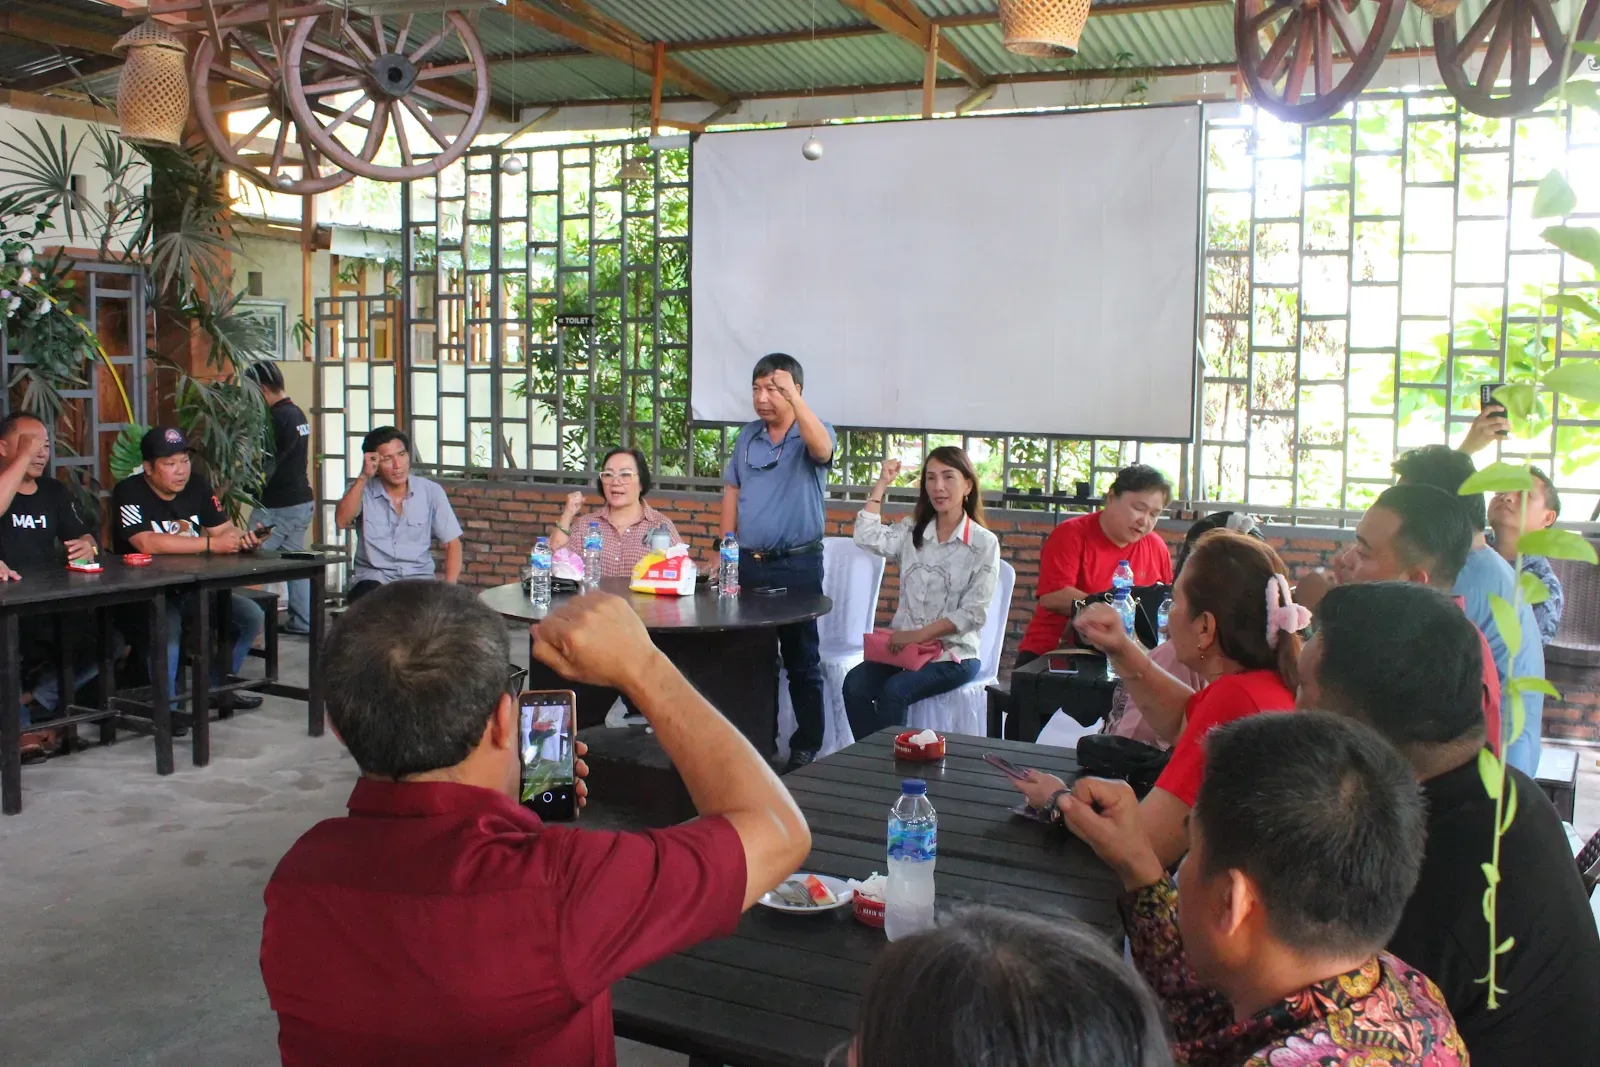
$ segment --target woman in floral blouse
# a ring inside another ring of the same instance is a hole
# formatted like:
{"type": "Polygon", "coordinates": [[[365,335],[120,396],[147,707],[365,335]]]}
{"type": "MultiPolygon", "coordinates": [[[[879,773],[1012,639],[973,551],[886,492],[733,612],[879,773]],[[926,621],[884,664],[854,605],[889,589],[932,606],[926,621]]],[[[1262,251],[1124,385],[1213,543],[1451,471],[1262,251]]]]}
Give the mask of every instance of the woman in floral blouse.
{"type": "Polygon", "coordinates": [[[854,526],[855,544],[899,563],[900,597],[891,625],[890,652],[898,653],[908,646],[938,642],[935,657],[915,671],[883,662],[863,662],[848,673],[842,691],[853,734],[859,738],[889,725],[904,724],[910,704],[958,688],[976,677],[981,664],[979,642],[999,570],[999,541],[983,524],[979,482],[971,461],[962,449],[947,445],[930,451],[923,469],[919,495],[912,515],[891,526],[883,523],[880,511],[885,491],[901,469],[898,460],[887,460],[854,526]]]}

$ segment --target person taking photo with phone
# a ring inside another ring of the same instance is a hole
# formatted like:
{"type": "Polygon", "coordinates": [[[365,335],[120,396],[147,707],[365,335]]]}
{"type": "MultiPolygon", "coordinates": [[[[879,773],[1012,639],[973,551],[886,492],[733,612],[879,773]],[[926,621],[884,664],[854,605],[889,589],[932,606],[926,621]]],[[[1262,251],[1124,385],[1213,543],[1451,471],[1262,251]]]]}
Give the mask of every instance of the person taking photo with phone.
{"type": "Polygon", "coordinates": [[[435,539],[444,547],[444,582],[457,583],[462,569],[461,527],[440,484],[410,471],[411,458],[409,437],[395,426],[381,426],[368,433],[362,440],[363,467],[335,508],[335,522],[340,529],[356,529],[358,540],[347,603],[352,603],[381,585],[405,578],[433,578],[437,572],[430,546],[435,539]]]}
{"type": "Polygon", "coordinates": [[[367,595],[332,626],[324,653],[327,715],[361,771],[344,815],[318,823],[291,847],[268,881],[260,957],[263,980],[278,1021],[283,1064],[449,1064],[455,1067],[616,1064],[609,988],[631,972],[702,941],[732,933],[743,911],[794,871],[811,849],[807,824],[787,790],[751,744],[652,645],[640,619],[624,600],[597,592],[563,603],[533,629],[535,656],[568,678],[620,689],[642,710],[693,801],[700,818],[666,829],[621,833],[545,823],[518,802],[520,779],[518,700],[508,684],[509,643],[504,621],[466,588],[430,581],[398,581],[367,595]]]}

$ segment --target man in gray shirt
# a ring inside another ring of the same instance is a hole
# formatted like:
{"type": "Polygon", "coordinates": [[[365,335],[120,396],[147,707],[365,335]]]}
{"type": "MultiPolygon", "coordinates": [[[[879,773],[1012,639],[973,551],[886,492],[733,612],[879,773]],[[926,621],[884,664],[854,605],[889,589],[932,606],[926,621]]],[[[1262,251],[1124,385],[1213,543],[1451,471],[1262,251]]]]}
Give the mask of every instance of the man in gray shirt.
{"type": "Polygon", "coordinates": [[[432,480],[410,473],[409,437],[394,426],[383,426],[370,431],[362,441],[363,468],[337,505],[335,516],[338,528],[357,528],[358,543],[348,601],[353,602],[380,585],[406,578],[430,578],[435,576],[435,564],[429,549],[436,538],[445,548],[444,581],[456,583],[462,568],[461,528],[442,487],[432,480]]]}
{"type": "MultiPolygon", "coordinates": [[[[752,589],[785,587],[792,592],[822,594],[825,484],[836,446],[835,430],[811,410],[802,396],[804,373],[799,362],[787,354],[775,353],[758,360],[752,374],[752,400],[758,419],[741,427],[725,469],[721,529],[735,534],[740,546],[740,583],[752,589]]],[[[778,637],[796,719],[796,730],[790,740],[791,754],[785,772],[812,762],[824,736],[824,712],[818,628],[814,620],[779,627],[778,637]]]]}

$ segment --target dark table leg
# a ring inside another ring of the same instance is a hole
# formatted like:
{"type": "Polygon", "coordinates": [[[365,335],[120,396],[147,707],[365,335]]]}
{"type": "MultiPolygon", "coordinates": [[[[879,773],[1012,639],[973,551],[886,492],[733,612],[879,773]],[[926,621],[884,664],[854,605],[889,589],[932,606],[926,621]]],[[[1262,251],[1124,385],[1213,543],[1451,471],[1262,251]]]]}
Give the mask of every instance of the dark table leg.
{"type": "MultiPolygon", "coordinates": [[[[99,637],[100,659],[97,682],[97,707],[104,711],[112,710],[115,688],[115,670],[118,635],[114,624],[113,613],[108,607],[96,611],[99,637]]],[[[110,744],[116,741],[116,727],[115,716],[111,715],[98,722],[100,744],[110,744]]]]}
{"type": "MultiPolygon", "coordinates": [[[[217,617],[214,628],[216,636],[215,656],[217,663],[217,672],[225,682],[232,680],[231,598],[233,594],[231,589],[224,589],[216,594],[215,608],[217,617]]],[[[225,700],[218,705],[218,719],[230,719],[233,713],[230,703],[225,700]]],[[[209,698],[210,682],[209,675],[205,682],[209,698]]]]}
{"type": "MultiPolygon", "coordinates": [[[[58,661],[58,713],[64,716],[71,715],[76,698],[76,637],[74,628],[68,625],[66,616],[58,616],[57,627],[58,648],[60,653],[58,661]]],[[[77,725],[68,725],[64,730],[61,745],[62,751],[71,752],[77,748],[77,725]]]]}
{"type": "Polygon", "coordinates": [[[325,722],[321,651],[324,638],[325,624],[326,567],[319,567],[310,577],[310,612],[308,644],[308,688],[307,695],[308,733],[312,736],[323,736],[325,722]]]}
{"type": "Polygon", "coordinates": [[[666,631],[652,633],[652,640],[694,686],[746,736],[763,756],[771,757],[776,749],[777,693],[779,661],[776,631],[768,628],[707,633],[676,634],[666,631]]]}
{"type": "Polygon", "coordinates": [[[151,710],[158,775],[171,775],[174,771],[174,751],[172,731],[172,695],[169,689],[167,597],[158,590],[149,603],[149,631],[151,644],[151,710]]]}
{"type": "Polygon", "coordinates": [[[0,809],[6,816],[21,812],[20,705],[20,659],[17,615],[7,612],[0,615],[0,809]]]}
{"type": "Polygon", "coordinates": [[[211,617],[212,591],[202,588],[194,598],[193,640],[194,656],[189,703],[192,737],[192,761],[194,766],[206,766],[209,761],[209,706],[211,667],[215,640],[211,617]]]}

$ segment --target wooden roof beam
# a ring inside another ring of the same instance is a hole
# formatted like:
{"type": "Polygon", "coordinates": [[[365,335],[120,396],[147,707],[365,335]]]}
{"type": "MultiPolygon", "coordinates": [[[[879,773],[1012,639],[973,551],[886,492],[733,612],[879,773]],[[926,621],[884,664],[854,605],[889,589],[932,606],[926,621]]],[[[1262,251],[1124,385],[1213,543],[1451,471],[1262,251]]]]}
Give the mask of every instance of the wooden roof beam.
{"type": "MultiPolygon", "coordinates": [[[[589,52],[617,60],[644,74],[653,76],[655,64],[654,48],[616,23],[595,14],[596,22],[581,22],[571,14],[558,12],[523,0],[507,0],[506,11],[520,21],[569,40],[589,52]]],[[[675,60],[665,58],[662,77],[688,94],[722,105],[732,102],[731,95],[675,60]]],[[[577,10],[592,11],[582,0],[569,0],[560,4],[568,13],[577,10]]]]}
{"type": "Polygon", "coordinates": [[[45,17],[32,10],[0,14],[0,34],[40,44],[88,54],[110,56],[118,35],[86,28],[72,22],[45,17]]]}
{"type": "MultiPolygon", "coordinates": [[[[920,50],[926,50],[930,35],[930,21],[913,3],[906,3],[903,8],[891,5],[887,0],[839,0],[847,7],[855,11],[883,30],[901,38],[914,45],[920,50]]],[[[936,44],[938,60],[955,71],[972,87],[979,88],[988,84],[991,78],[943,35],[939,35],[936,44]]]]}

